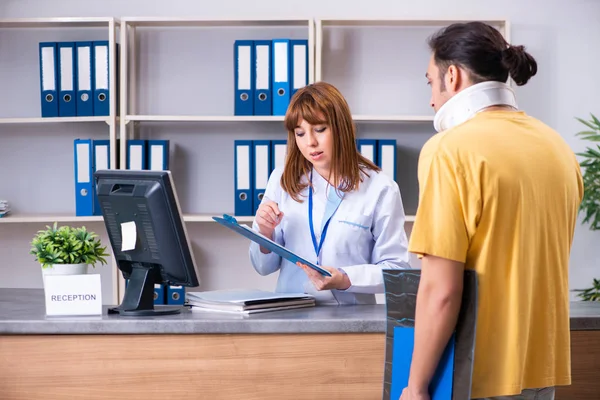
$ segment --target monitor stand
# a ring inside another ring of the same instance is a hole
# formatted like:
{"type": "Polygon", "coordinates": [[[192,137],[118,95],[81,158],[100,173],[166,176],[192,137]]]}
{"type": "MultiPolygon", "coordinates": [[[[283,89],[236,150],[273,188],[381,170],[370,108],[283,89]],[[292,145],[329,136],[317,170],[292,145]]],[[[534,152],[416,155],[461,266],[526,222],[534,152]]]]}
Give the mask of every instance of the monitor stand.
{"type": "Polygon", "coordinates": [[[108,314],[119,314],[125,316],[151,316],[177,314],[181,312],[181,307],[166,307],[160,306],[155,309],[154,300],[154,280],[152,279],[152,269],[139,263],[132,264],[132,270],[122,303],[119,306],[108,309],[108,314]]]}

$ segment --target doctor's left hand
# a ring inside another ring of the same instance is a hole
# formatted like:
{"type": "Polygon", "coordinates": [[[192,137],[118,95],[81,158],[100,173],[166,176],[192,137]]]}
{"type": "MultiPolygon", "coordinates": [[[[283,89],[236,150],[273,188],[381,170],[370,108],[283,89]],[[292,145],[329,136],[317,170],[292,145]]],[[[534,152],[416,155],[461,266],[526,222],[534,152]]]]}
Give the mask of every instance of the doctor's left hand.
{"type": "Polygon", "coordinates": [[[334,289],[341,290],[347,290],[351,285],[349,277],[335,268],[323,266],[320,267],[330,272],[332,276],[330,277],[321,275],[321,274],[308,266],[298,262],[297,265],[304,270],[317,290],[330,290],[334,289]]]}

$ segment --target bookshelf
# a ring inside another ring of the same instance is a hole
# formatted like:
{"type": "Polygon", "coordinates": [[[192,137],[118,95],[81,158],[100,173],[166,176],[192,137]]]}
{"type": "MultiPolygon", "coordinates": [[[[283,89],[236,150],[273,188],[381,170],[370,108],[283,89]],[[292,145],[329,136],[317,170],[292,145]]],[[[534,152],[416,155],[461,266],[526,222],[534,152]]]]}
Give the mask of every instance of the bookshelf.
{"type": "MultiPolygon", "coordinates": [[[[103,222],[103,216],[85,216],[79,217],[68,215],[34,215],[20,216],[18,214],[8,217],[0,218],[0,224],[7,224],[40,223],[51,223],[55,222],[64,223],[103,222]]],[[[213,215],[191,214],[184,214],[183,217],[184,222],[215,222],[212,218],[213,215]]],[[[253,221],[253,217],[247,217],[244,216],[235,218],[241,223],[250,223],[253,221]]]]}
{"type": "MultiPolygon", "coordinates": [[[[55,222],[64,223],[103,222],[103,216],[76,217],[68,215],[35,215],[21,216],[17,215],[8,217],[0,218],[0,224],[12,224],[35,223],[51,223],[55,222]]],[[[214,222],[213,215],[191,214],[184,214],[183,217],[184,222],[214,222]]],[[[241,223],[253,223],[254,217],[250,216],[242,216],[240,217],[236,217],[236,220],[241,223]]],[[[414,221],[414,215],[407,215],[406,220],[408,222],[414,221]]]]}
{"type": "MultiPolygon", "coordinates": [[[[212,19],[198,17],[123,17],[120,38],[120,129],[125,139],[169,139],[171,148],[170,163],[188,230],[193,240],[212,235],[230,235],[212,221],[212,216],[225,213],[233,214],[233,164],[233,138],[281,138],[284,116],[234,116],[233,103],[233,42],[237,39],[249,40],[283,38],[308,39],[308,82],[314,82],[314,20],[310,18],[212,19]]],[[[250,262],[240,254],[247,250],[248,242],[230,238],[232,245],[240,255],[239,259],[232,258],[230,262],[239,264],[243,261],[245,273],[254,274],[246,265],[250,262]]],[[[253,217],[235,216],[240,223],[252,223],[253,217]]],[[[121,140],[120,155],[126,154],[126,142],[121,140]]],[[[211,248],[210,258],[219,253],[219,248],[211,248]]],[[[121,296],[125,283],[121,279],[119,285],[121,296]]],[[[229,245],[221,243],[217,246],[224,250],[229,245]]],[[[209,246],[203,240],[199,247],[209,246]]],[[[214,261],[225,266],[228,262],[214,261]]]]}
{"type": "MultiPolygon", "coordinates": [[[[108,40],[110,50],[114,55],[120,22],[116,17],[63,17],[57,18],[34,18],[0,19],[0,31],[3,37],[3,54],[0,59],[3,69],[2,83],[7,93],[12,93],[11,100],[3,106],[0,116],[0,134],[3,138],[3,145],[0,151],[0,167],[5,170],[12,169],[12,173],[4,173],[0,189],[0,197],[8,199],[12,213],[0,219],[0,240],[3,244],[1,251],[5,268],[0,270],[1,280],[17,287],[26,287],[34,279],[41,281],[41,271],[29,253],[29,243],[36,231],[53,222],[64,223],[85,224],[100,235],[107,244],[107,239],[101,217],[76,217],[74,209],[73,168],[73,139],[77,137],[91,137],[110,140],[113,149],[118,137],[116,62],[113,56],[109,65],[110,92],[116,94],[109,98],[109,116],[63,117],[41,117],[40,102],[38,42],[51,41],[77,41],[108,40]]],[[[113,268],[103,268],[101,274],[103,285],[103,297],[113,302],[117,300],[117,271],[113,268]]],[[[110,152],[111,169],[116,165],[116,152],[110,152]]]]}
{"type": "Polygon", "coordinates": [[[75,123],[98,122],[104,122],[110,126],[112,125],[110,117],[99,117],[94,116],[90,117],[35,117],[13,118],[0,118],[0,124],[11,124],[15,125],[22,124],[54,124],[75,123]]]}
{"type": "MultiPolygon", "coordinates": [[[[416,164],[420,147],[432,134],[433,113],[428,106],[429,93],[423,79],[427,58],[425,35],[455,20],[270,18],[258,19],[211,19],[199,17],[159,17],[83,18],[39,18],[0,20],[0,32],[16,29],[33,34],[32,38],[9,37],[15,42],[27,39],[32,44],[44,40],[76,40],[101,37],[108,39],[111,52],[118,48],[118,65],[113,57],[109,70],[111,86],[110,116],[39,118],[39,78],[37,53],[19,61],[34,79],[28,90],[28,97],[13,108],[28,110],[25,114],[7,111],[0,115],[0,134],[14,143],[0,156],[23,148],[23,137],[30,136],[41,142],[36,148],[36,159],[44,160],[46,148],[61,155],[45,168],[42,161],[21,169],[0,191],[13,207],[13,214],[0,220],[0,237],[12,240],[3,252],[18,251],[22,256],[4,257],[14,263],[30,263],[27,243],[36,231],[53,222],[89,225],[108,244],[102,216],[76,217],[74,213],[72,137],[110,138],[110,168],[126,166],[126,139],[167,138],[176,146],[170,153],[172,169],[191,240],[203,242],[193,246],[208,274],[218,274],[219,278],[201,277],[210,289],[229,284],[230,274],[250,285],[262,281],[267,288],[276,278],[255,277],[254,270],[225,270],[217,255],[225,251],[231,254],[229,264],[247,264],[247,241],[230,235],[213,223],[212,216],[224,213],[233,214],[233,167],[231,163],[234,138],[268,139],[286,138],[282,116],[236,116],[233,111],[233,39],[269,39],[280,37],[308,39],[308,82],[326,80],[337,86],[349,101],[361,137],[397,138],[399,156],[398,179],[405,204],[408,233],[416,211],[416,164]],[[47,202],[29,200],[25,194],[32,189],[24,183],[28,179],[37,179],[40,173],[44,184],[39,184],[41,192],[55,190],[58,194],[47,202]],[[375,55],[372,49],[392,42],[399,47],[375,55]],[[11,242],[21,247],[12,251],[11,242]],[[388,64],[395,67],[381,70],[388,64]]],[[[124,282],[113,260],[103,284],[112,303],[120,302],[124,292],[124,282]]],[[[487,20],[509,38],[509,23],[503,20],[487,20]]],[[[250,224],[254,217],[236,217],[240,223],[250,224]]],[[[0,166],[13,165],[18,158],[13,154],[13,159],[0,166]]]]}

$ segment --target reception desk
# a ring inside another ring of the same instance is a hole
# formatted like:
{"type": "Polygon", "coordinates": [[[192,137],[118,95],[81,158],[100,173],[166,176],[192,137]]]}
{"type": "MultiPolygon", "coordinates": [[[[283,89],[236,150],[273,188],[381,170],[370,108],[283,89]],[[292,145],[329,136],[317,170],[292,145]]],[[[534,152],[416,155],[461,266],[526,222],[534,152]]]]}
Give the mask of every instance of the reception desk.
{"type": "MultiPolygon", "coordinates": [[[[243,399],[247,400],[286,399],[382,399],[385,335],[385,306],[327,306],[243,316],[229,314],[186,311],[179,315],[137,318],[115,316],[63,318],[45,317],[43,291],[28,289],[0,289],[0,399],[4,400],[149,399],[243,399]]],[[[578,303],[571,304],[572,354],[573,385],[557,390],[557,399],[597,399],[600,389],[600,303],[578,303]]]]}

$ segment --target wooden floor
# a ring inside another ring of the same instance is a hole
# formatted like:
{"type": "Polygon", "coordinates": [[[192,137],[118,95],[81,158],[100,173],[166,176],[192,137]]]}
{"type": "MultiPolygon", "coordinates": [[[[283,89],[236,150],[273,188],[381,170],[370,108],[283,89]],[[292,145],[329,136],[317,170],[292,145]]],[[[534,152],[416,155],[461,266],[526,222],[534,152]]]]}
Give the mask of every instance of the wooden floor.
{"type": "MultiPolygon", "coordinates": [[[[203,399],[243,399],[247,400],[292,399],[382,399],[384,334],[351,334],[251,335],[86,335],[0,336],[0,400],[63,400],[128,399],[132,400],[203,399]]],[[[573,386],[557,389],[557,400],[600,399],[600,331],[573,331],[572,336],[573,355],[572,360],[573,386]]]]}

